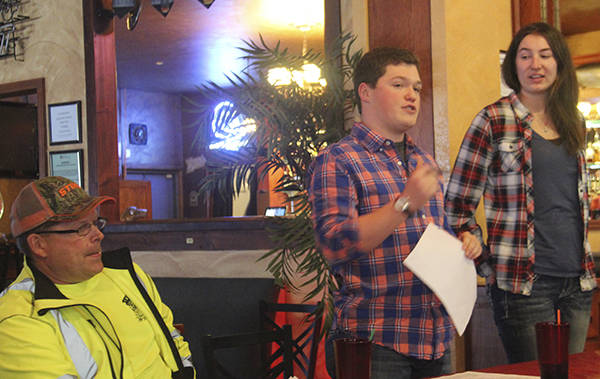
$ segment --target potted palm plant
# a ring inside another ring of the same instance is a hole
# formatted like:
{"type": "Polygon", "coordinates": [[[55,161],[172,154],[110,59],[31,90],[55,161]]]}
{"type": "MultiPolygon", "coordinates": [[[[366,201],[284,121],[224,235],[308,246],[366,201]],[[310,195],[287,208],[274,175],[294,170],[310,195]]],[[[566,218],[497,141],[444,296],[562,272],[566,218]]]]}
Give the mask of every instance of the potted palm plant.
{"type": "Polygon", "coordinates": [[[268,260],[268,268],[279,285],[293,291],[305,286],[310,288],[303,301],[318,298],[322,306],[317,312],[326,314],[325,327],[331,322],[333,306],[331,293],[336,287],[335,279],[330,273],[328,265],[316,247],[310,215],[310,206],[305,188],[306,174],[315,156],[324,147],[346,135],[344,124],[354,105],[351,81],[353,68],[362,55],[362,51],[353,52],[354,37],[347,34],[340,37],[322,54],[309,50],[301,54],[294,54],[278,44],[270,48],[261,36],[258,42],[250,40],[241,48],[249,65],[241,75],[228,75],[229,85],[225,87],[209,82],[198,88],[198,96],[189,102],[197,120],[194,144],[198,146],[208,146],[213,135],[230,127],[233,121],[243,116],[246,121],[236,124],[254,130],[246,135],[245,145],[234,153],[207,154],[207,165],[211,165],[211,159],[217,162],[199,184],[199,192],[215,192],[236,196],[242,188],[256,182],[269,173],[279,172],[280,177],[274,191],[286,193],[288,201],[294,204],[293,217],[276,217],[268,231],[275,247],[260,259],[268,260]],[[327,85],[305,86],[294,82],[285,85],[271,84],[267,76],[269,69],[275,67],[285,67],[291,70],[301,70],[309,62],[321,68],[327,81],[327,85]],[[225,110],[215,114],[214,99],[223,99],[229,102],[225,110]]]}

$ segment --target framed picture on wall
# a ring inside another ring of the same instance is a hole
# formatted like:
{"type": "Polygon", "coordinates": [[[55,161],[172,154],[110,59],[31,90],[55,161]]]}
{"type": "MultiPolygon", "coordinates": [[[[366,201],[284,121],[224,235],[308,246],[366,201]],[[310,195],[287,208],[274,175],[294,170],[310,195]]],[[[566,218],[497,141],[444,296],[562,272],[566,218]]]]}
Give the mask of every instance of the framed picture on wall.
{"type": "Polygon", "coordinates": [[[83,188],[84,187],[83,164],[83,150],[74,150],[70,151],[64,151],[50,152],[50,176],[61,176],[71,180],[83,188]]]}
{"type": "Polygon", "coordinates": [[[71,143],[81,143],[82,141],[81,101],[77,101],[73,102],[48,104],[50,145],[66,144],[71,143]]]}

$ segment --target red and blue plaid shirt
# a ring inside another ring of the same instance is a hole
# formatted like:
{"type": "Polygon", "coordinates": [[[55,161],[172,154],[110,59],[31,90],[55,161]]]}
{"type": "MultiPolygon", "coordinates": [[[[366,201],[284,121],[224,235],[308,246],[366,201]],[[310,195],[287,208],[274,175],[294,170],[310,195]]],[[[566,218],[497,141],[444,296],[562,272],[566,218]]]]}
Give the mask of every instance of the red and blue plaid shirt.
{"type": "MultiPolygon", "coordinates": [[[[531,140],[532,141],[531,115],[514,92],[483,109],[474,119],[463,140],[448,186],[446,197],[446,209],[449,221],[457,233],[470,231],[482,240],[482,232],[473,215],[483,194],[488,233],[487,248],[478,260],[481,275],[488,276],[488,283],[496,282],[500,289],[525,295],[530,295],[535,275],[533,270],[534,260],[534,208],[531,140]]],[[[584,154],[581,150],[577,155],[579,173],[578,182],[578,192],[584,231],[583,246],[585,253],[582,260],[580,282],[582,290],[591,290],[596,286],[592,253],[587,238],[589,212],[587,189],[587,174],[584,154]]]]}
{"type": "Polygon", "coordinates": [[[417,147],[407,135],[406,148],[407,171],[392,141],[385,139],[360,123],[356,123],[350,135],[327,148],[318,155],[311,169],[309,192],[318,245],[335,274],[341,279],[340,289],[335,294],[336,328],[346,329],[360,337],[369,337],[374,330],[374,341],[405,355],[423,359],[437,359],[443,355],[453,337],[454,329],[449,316],[437,296],[402,263],[417,243],[429,223],[434,223],[451,232],[444,213],[442,181],[436,194],[419,212],[402,223],[378,246],[369,252],[358,249],[358,217],[369,213],[387,204],[403,191],[410,172],[414,171],[419,161],[437,167],[432,157],[417,147]]]}

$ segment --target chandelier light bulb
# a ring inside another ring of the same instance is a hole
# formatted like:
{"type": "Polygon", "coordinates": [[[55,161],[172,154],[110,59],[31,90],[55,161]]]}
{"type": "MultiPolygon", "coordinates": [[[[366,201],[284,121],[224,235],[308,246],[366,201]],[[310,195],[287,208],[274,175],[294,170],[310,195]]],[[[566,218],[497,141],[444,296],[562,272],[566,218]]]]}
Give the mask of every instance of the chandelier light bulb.
{"type": "Polygon", "coordinates": [[[579,102],[577,105],[578,110],[586,117],[590,114],[592,107],[591,103],[587,102],[579,102]]]}
{"type": "Polygon", "coordinates": [[[291,84],[292,80],[292,73],[287,68],[283,67],[275,67],[269,69],[267,73],[267,80],[271,85],[276,86],[287,85],[291,84]]]}
{"type": "Polygon", "coordinates": [[[317,65],[308,63],[310,64],[304,64],[302,67],[304,79],[305,82],[310,83],[318,83],[321,76],[321,71],[319,67],[317,65]]]}

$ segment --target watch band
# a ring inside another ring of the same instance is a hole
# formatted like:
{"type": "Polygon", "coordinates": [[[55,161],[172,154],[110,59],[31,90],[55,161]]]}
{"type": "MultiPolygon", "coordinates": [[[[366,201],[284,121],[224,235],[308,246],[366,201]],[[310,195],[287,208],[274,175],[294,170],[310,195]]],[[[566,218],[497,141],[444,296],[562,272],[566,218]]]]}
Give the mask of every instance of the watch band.
{"type": "Polygon", "coordinates": [[[397,199],[394,205],[395,210],[403,213],[408,217],[412,216],[413,212],[411,212],[410,207],[410,200],[408,196],[403,196],[397,199]]]}

